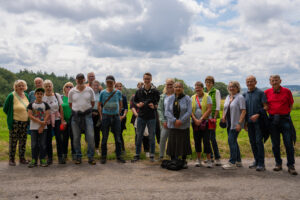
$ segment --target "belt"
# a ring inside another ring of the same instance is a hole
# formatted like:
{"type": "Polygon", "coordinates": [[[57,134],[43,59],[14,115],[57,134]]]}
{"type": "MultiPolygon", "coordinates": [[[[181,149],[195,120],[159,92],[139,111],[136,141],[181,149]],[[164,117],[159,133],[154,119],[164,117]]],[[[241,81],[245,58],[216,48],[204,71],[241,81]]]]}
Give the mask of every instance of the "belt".
{"type": "Polygon", "coordinates": [[[119,114],[103,114],[105,113],[101,114],[105,116],[111,116],[109,117],[115,116],[119,116],[119,114]]]}

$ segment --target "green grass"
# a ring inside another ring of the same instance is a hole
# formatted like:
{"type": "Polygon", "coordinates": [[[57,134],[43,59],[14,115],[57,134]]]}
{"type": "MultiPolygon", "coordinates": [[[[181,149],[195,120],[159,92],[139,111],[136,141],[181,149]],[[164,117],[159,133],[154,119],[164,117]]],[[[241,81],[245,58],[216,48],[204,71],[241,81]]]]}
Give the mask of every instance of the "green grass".
{"type": "MultiPolygon", "coordinates": [[[[8,160],[8,146],[9,142],[8,135],[8,131],[6,121],[6,117],[1,107],[0,112],[0,160],[8,160]]],[[[133,156],[135,151],[134,141],[135,137],[134,128],[130,122],[132,114],[129,110],[127,117],[127,129],[123,132],[126,148],[126,154],[125,158],[130,160],[133,156]]],[[[227,141],[227,135],[226,130],[218,127],[216,131],[217,137],[220,153],[222,158],[229,158],[229,147],[227,141]]],[[[238,142],[240,146],[242,157],[252,158],[252,154],[247,132],[242,130],[238,138],[238,142]]],[[[297,133],[297,137],[300,138],[300,98],[296,97],[294,109],[291,114],[297,133]]],[[[113,136],[111,133],[108,140],[108,159],[115,159],[115,148],[113,136]]],[[[265,144],[265,151],[266,157],[273,157],[270,139],[265,144]]],[[[30,142],[30,137],[29,135],[27,141],[26,155],[27,159],[31,157],[30,142]]],[[[295,155],[300,157],[300,143],[298,142],[295,147],[295,155]]],[[[192,128],[191,130],[191,140],[193,152],[192,158],[195,158],[194,140],[193,139],[192,128]]],[[[86,155],[86,146],[83,135],[82,140],[82,150],[84,155],[86,155]]],[[[55,139],[53,139],[54,157],[56,154],[56,146],[55,139]]],[[[285,152],[284,147],[282,141],[282,155],[285,156],[285,152]]],[[[160,151],[158,144],[156,147],[156,152],[160,151]]],[[[142,158],[146,158],[144,154],[142,154],[142,158]]]]}

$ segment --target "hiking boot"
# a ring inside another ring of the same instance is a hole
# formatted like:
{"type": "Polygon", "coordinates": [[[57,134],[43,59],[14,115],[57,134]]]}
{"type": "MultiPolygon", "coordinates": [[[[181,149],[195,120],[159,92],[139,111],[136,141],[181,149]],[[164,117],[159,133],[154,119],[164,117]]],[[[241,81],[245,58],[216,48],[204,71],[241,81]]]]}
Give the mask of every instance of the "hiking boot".
{"type": "Polygon", "coordinates": [[[126,161],[121,157],[119,158],[117,158],[117,162],[120,163],[126,163],[126,161]]]}
{"type": "Polygon", "coordinates": [[[78,164],[76,165],[81,164],[82,160],[81,162],[81,158],[77,158],[75,161],[75,164],[78,164]]]}
{"type": "Polygon", "coordinates": [[[96,163],[94,159],[93,158],[89,158],[88,161],[89,164],[92,165],[96,165],[96,163]]]}
{"type": "Polygon", "coordinates": [[[238,162],[237,160],[236,165],[236,167],[243,167],[243,166],[242,162],[238,162]]]}
{"type": "Polygon", "coordinates": [[[221,166],[222,165],[220,159],[216,159],[215,162],[216,167],[217,166],[221,166]]]}
{"type": "Polygon", "coordinates": [[[273,169],[273,171],[281,171],[282,169],[282,165],[276,165],[273,169]]]}
{"type": "Polygon", "coordinates": [[[105,164],[107,160],[106,161],[106,157],[101,157],[100,162],[101,164],[105,164]]]}
{"type": "Polygon", "coordinates": [[[21,163],[19,164],[29,164],[29,163],[25,158],[21,158],[19,162],[21,163]]]}
{"type": "Polygon", "coordinates": [[[204,165],[208,168],[212,168],[213,166],[213,164],[211,160],[207,160],[207,163],[204,165]]]}
{"type": "Polygon", "coordinates": [[[133,160],[130,161],[133,163],[139,161],[140,159],[139,155],[135,155],[133,159],[133,160]]]}
{"type": "Polygon", "coordinates": [[[41,159],[40,162],[40,166],[43,167],[47,167],[48,165],[46,160],[45,159],[41,159]]]}
{"type": "Polygon", "coordinates": [[[197,159],[195,163],[195,167],[201,167],[202,165],[201,160],[199,159],[197,159]]]}
{"type": "Polygon", "coordinates": [[[9,160],[9,166],[16,166],[16,164],[14,160],[9,160]]]}
{"type": "Polygon", "coordinates": [[[295,170],[294,166],[289,166],[288,168],[288,172],[292,175],[298,175],[297,171],[295,170]]]}
{"type": "Polygon", "coordinates": [[[250,166],[249,164],[249,168],[252,169],[256,169],[257,167],[257,166],[256,162],[253,162],[250,166]]]}
{"type": "Polygon", "coordinates": [[[233,164],[229,162],[229,163],[226,164],[221,167],[225,170],[237,169],[237,168],[236,164],[233,164]]]}
{"type": "Polygon", "coordinates": [[[256,169],[256,171],[265,171],[265,167],[263,166],[257,166],[256,169]]]}
{"type": "Polygon", "coordinates": [[[34,159],[32,159],[28,166],[30,168],[37,167],[37,161],[34,159]]]}

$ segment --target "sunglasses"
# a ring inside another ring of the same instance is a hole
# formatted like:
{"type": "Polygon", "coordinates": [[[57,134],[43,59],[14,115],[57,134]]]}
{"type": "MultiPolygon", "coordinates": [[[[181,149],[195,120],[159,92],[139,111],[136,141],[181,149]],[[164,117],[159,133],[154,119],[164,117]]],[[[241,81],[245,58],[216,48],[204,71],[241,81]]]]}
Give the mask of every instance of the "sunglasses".
{"type": "Polygon", "coordinates": [[[73,86],[66,86],[66,88],[73,88],[73,86]]]}

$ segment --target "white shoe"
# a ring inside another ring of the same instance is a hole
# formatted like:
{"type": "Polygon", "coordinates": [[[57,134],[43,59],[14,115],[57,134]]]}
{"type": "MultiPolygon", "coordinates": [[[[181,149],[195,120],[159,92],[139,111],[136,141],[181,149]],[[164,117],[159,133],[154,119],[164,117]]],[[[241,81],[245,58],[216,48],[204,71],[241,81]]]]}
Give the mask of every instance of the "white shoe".
{"type": "Polygon", "coordinates": [[[150,158],[150,153],[148,152],[146,152],[146,157],[149,158],[150,158]]]}
{"type": "Polygon", "coordinates": [[[204,165],[208,168],[212,168],[213,166],[213,164],[211,160],[207,160],[206,164],[204,165]]]}
{"type": "Polygon", "coordinates": [[[225,170],[236,169],[237,169],[236,164],[233,164],[229,162],[229,163],[226,164],[221,167],[225,170]]]}
{"type": "Polygon", "coordinates": [[[197,159],[195,163],[195,167],[201,167],[202,165],[201,160],[199,159],[197,159]]]}
{"type": "Polygon", "coordinates": [[[242,162],[236,162],[236,167],[243,167],[243,166],[242,162]]]}
{"type": "Polygon", "coordinates": [[[215,162],[216,167],[217,166],[221,166],[222,165],[220,159],[216,159],[215,162]]]}

